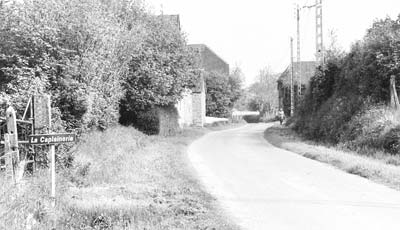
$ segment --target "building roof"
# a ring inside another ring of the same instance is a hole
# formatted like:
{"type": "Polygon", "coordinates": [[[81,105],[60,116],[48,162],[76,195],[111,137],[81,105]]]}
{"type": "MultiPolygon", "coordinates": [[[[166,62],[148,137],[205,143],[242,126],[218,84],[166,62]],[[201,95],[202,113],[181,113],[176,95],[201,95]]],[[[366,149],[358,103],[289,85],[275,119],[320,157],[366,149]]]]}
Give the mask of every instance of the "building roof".
{"type": "Polygon", "coordinates": [[[166,21],[170,23],[174,26],[176,26],[179,31],[181,30],[180,17],[179,15],[160,15],[158,16],[162,18],[161,19],[166,21]]]}
{"type": "Polygon", "coordinates": [[[199,52],[203,52],[204,50],[208,50],[210,52],[214,55],[221,61],[226,65],[229,66],[229,64],[223,59],[218,55],[210,48],[207,45],[203,44],[189,44],[188,46],[193,49],[195,49],[199,51],[199,52]]]}
{"type": "MultiPolygon", "coordinates": [[[[317,62],[313,61],[304,61],[300,62],[294,62],[293,65],[293,80],[294,84],[297,84],[299,79],[297,73],[300,73],[301,79],[302,84],[307,84],[311,78],[315,73],[316,68],[317,66],[317,62]]],[[[280,82],[284,85],[290,85],[290,74],[291,66],[290,64],[280,76],[278,80],[278,82],[280,82]]]]}

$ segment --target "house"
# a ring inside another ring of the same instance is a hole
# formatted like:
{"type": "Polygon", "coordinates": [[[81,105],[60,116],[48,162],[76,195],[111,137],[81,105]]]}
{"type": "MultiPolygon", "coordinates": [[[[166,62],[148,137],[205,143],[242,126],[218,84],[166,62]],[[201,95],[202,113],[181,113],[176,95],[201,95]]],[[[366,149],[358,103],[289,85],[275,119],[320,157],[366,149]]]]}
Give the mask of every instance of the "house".
{"type": "MultiPolygon", "coordinates": [[[[229,75],[229,65],[213,51],[207,46],[203,44],[191,44],[193,45],[188,45],[190,49],[197,54],[197,66],[201,71],[194,88],[188,89],[184,93],[183,98],[175,105],[178,111],[179,119],[178,123],[181,127],[193,125],[198,126],[204,126],[206,115],[206,90],[205,77],[207,73],[214,72],[225,75],[229,75]]],[[[180,18],[179,15],[161,15],[162,20],[166,21],[172,25],[176,26],[177,30],[181,30],[180,18]]]]}
{"type": "MultiPolygon", "coordinates": [[[[298,105],[299,100],[308,88],[311,77],[314,76],[317,65],[316,61],[305,61],[301,62],[293,62],[293,74],[294,96],[294,108],[298,105]],[[299,83],[301,78],[301,95],[299,95],[298,88],[299,83]]],[[[291,84],[291,66],[290,64],[280,76],[277,82],[277,84],[279,95],[279,108],[283,109],[286,115],[290,115],[291,97],[290,98],[291,84]]]]}
{"type": "Polygon", "coordinates": [[[181,31],[180,16],[178,15],[160,15],[159,17],[165,22],[167,22],[176,27],[177,30],[181,31]]]}
{"type": "Polygon", "coordinates": [[[229,75],[229,64],[227,63],[205,44],[192,44],[188,46],[193,50],[199,54],[199,65],[204,71],[209,72],[216,72],[222,75],[229,75]]]}
{"type": "Polygon", "coordinates": [[[200,69],[201,73],[197,82],[196,87],[187,91],[184,96],[184,97],[177,105],[178,113],[180,117],[179,124],[182,126],[188,126],[192,125],[199,126],[203,126],[205,122],[206,116],[206,87],[205,78],[207,74],[211,72],[215,72],[224,75],[229,75],[229,65],[213,51],[206,45],[202,44],[193,44],[188,46],[197,54],[197,65],[200,69]]]}

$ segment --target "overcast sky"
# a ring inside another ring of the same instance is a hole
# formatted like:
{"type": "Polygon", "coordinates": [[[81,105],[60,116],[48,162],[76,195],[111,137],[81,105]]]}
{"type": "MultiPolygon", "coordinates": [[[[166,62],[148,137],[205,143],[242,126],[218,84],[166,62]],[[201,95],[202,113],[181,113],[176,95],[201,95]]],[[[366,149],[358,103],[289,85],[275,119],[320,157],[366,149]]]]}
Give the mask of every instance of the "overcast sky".
{"type": "MultiPolygon", "coordinates": [[[[290,61],[290,36],[295,37],[296,30],[295,11],[295,3],[301,6],[314,4],[316,0],[249,0],[245,1],[241,0],[145,0],[157,15],[162,10],[164,14],[179,14],[183,31],[187,34],[189,43],[202,43],[208,46],[232,66],[238,65],[244,72],[247,84],[252,82],[260,69],[267,66],[277,73],[282,72],[290,61]]],[[[375,19],[388,16],[395,18],[400,12],[400,0],[323,0],[323,14],[325,47],[329,44],[329,31],[335,31],[339,45],[347,51],[352,43],[362,38],[366,31],[372,24],[375,19]]],[[[301,60],[314,60],[315,46],[315,9],[303,9],[301,13],[301,60]]]]}

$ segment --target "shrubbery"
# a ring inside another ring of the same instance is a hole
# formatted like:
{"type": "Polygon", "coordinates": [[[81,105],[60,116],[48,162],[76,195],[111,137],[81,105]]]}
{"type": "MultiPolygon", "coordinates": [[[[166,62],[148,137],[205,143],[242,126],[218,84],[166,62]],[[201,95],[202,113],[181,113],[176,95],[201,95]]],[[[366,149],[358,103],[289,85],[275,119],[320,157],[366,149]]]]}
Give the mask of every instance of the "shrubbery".
{"type": "Polygon", "coordinates": [[[244,117],[243,115],[243,120],[244,120],[248,123],[256,123],[260,122],[260,115],[245,115],[244,117]]]}
{"type": "Polygon", "coordinates": [[[395,75],[397,82],[400,82],[400,64],[399,60],[400,48],[400,17],[396,20],[387,19],[376,21],[368,31],[363,40],[355,44],[347,55],[343,56],[328,54],[327,63],[323,70],[320,66],[316,72],[315,76],[311,78],[309,88],[301,104],[297,110],[294,127],[296,131],[311,139],[337,144],[342,143],[350,148],[362,151],[366,148],[383,149],[392,153],[397,153],[399,141],[395,139],[398,134],[397,121],[387,117],[394,112],[389,110],[383,105],[388,103],[390,95],[389,88],[389,80],[391,75],[395,75]]]}
{"type": "Polygon", "coordinates": [[[231,111],[233,107],[235,102],[239,99],[242,93],[241,91],[242,81],[242,74],[239,68],[235,68],[229,76],[225,76],[215,72],[207,73],[205,78],[207,90],[206,95],[206,115],[214,117],[230,117],[231,111]]]}
{"type": "Polygon", "coordinates": [[[128,53],[132,52],[131,44],[135,44],[138,27],[131,30],[126,29],[125,20],[116,15],[123,10],[128,11],[141,11],[136,6],[126,10],[120,3],[114,2],[104,3],[90,0],[80,1],[49,1],[38,0],[34,1],[20,1],[3,5],[0,11],[0,90],[4,97],[9,97],[13,105],[21,112],[32,94],[47,93],[52,94],[53,102],[52,106],[59,109],[65,122],[66,128],[73,128],[84,129],[97,126],[101,120],[107,125],[117,122],[118,114],[118,105],[122,92],[120,85],[122,76],[126,73],[126,61],[123,57],[128,53]]]}
{"type": "Polygon", "coordinates": [[[184,37],[170,21],[147,12],[140,1],[128,0],[97,1],[93,0],[52,1],[38,0],[30,1],[26,0],[0,4],[0,98],[8,98],[21,115],[31,95],[47,93],[52,95],[52,107],[60,111],[62,124],[67,129],[76,129],[84,131],[92,127],[99,127],[103,129],[118,122],[121,101],[125,104],[123,108],[135,111],[146,111],[155,106],[167,106],[176,103],[185,87],[192,85],[192,57],[186,46],[184,37]]]}

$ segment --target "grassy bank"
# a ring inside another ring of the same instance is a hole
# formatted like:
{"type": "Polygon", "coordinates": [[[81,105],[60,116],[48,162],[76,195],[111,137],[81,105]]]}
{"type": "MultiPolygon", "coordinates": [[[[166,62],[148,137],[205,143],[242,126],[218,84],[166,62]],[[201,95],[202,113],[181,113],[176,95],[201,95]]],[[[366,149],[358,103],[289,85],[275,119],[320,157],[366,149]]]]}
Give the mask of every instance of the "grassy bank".
{"type": "Polygon", "coordinates": [[[175,137],[146,136],[132,128],[118,127],[102,132],[96,132],[89,134],[77,148],[74,154],[75,158],[73,167],[66,170],[59,169],[57,189],[57,202],[56,212],[52,213],[50,208],[48,174],[46,169],[31,178],[27,178],[25,185],[18,188],[12,187],[0,189],[0,229],[27,229],[30,225],[34,229],[50,229],[53,219],[57,219],[57,229],[239,229],[236,225],[232,224],[219,207],[215,199],[204,190],[197,179],[186,157],[186,147],[195,139],[205,134],[209,129],[187,129],[175,137]]]}
{"type": "Polygon", "coordinates": [[[362,155],[356,152],[345,150],[339,146],[340,147],[329,147],[315,143],[315,142],[304,140],[289,128],[278,125],[274,125],[266,130],[264,134],[265,138],[272,144],[276,146],[299,154],[305,157],[332,165],[335,167],[352,174],[358,175],[376,182],[384,184],[395,189],[400,190],[400,156],[391,155],[381,152],[375,152],[374,154],[362,155]]]}

